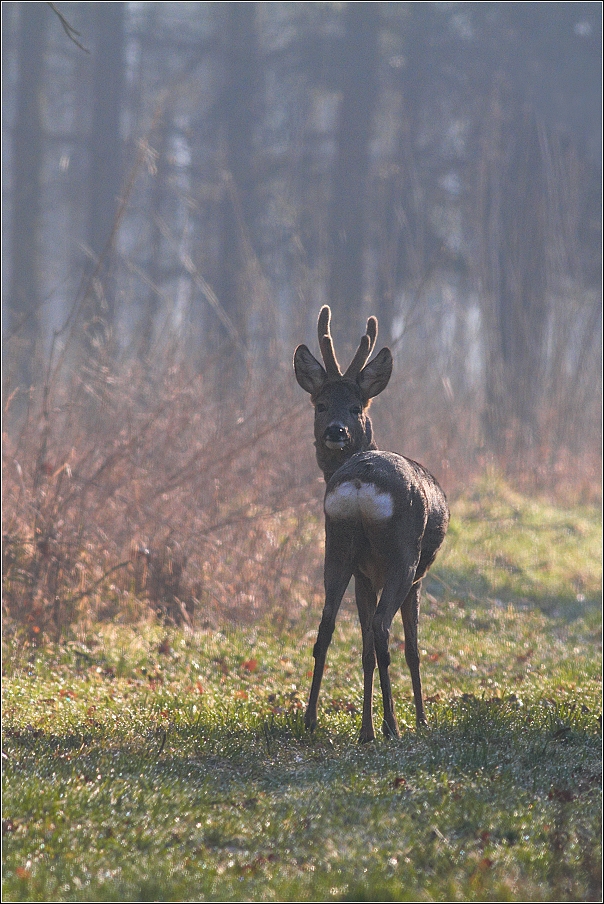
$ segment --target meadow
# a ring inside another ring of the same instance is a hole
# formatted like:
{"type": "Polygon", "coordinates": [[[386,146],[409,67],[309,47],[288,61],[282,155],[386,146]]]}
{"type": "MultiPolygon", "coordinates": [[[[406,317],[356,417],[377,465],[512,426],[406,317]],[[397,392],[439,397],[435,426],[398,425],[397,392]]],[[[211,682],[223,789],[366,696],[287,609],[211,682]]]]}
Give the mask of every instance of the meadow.
{"type": "Polygon", "coordinates": [[[3,900],[13,901],[601,901],[601,519],[598,505],[564,506],[522,495],[491,475],[452,500],[451,532],[426,584],[420,623],[420,644],[429,729],[416,730],[401,620],[393,624],[391,673],[402,739],[357,744],[362,700],[360,633],[349,591],[328,656],[316,733],[308,734],[302,724],[321,604],[314,597],[287,620],[276,606],[254,620],[170,626],[151,616],[129,624],[91,620],[43,643],[17,628],[5,631],[3,658],[3,900]]]}

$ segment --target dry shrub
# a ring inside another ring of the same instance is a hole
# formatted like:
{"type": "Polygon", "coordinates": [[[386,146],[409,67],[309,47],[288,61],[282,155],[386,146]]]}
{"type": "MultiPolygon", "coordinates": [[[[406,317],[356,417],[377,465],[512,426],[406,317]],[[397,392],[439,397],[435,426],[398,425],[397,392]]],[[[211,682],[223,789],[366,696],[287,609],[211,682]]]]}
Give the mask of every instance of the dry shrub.
{"type": "Polygon", "coordinates": [[[320,588],[322,560],[321,489],[314,460],[308,404],[294,396],[289,373],[272,375],[259,390],[250,391],[240,410],[210,400],[202,375],[190,373],[186,365],[168,360],[154,362],[152,373],[138,362],[116,368],[76,369],[68,380],[55,376],[46,387],[32,392],[28,413],[18,431],[8,428],[4,438],[4,614],[9,623],[25,626],[31,637],[58,636],[73,623],[101,618],[127,619],[153,612],[174,623],[220,623],[226,618],[251,619],[273,611],[280,619],[295,619],[320,588]]]}

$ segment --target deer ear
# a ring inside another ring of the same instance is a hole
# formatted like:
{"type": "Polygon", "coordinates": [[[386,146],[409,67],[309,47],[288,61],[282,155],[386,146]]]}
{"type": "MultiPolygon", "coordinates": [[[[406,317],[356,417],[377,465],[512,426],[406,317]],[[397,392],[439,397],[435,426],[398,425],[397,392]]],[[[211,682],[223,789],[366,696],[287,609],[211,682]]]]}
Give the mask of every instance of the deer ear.
{"type": "Polygon", "coordinates": [[[326,371],[310,352],[305,345],[301,345],[295,350],[294,357],[294,368],[297,381],[302,388],[312,395],[316,394],[322,387],[327,377],[326,371]]]}
{"type": "Polygon", "coordinates": [[[375,397],[385,389],[390,379],[393,363],[392,355],[389,349],[385,346],[374,359],[365,366],[358,376],[357,380],[363,399],[367,401],[371,398],[375,397]]]}

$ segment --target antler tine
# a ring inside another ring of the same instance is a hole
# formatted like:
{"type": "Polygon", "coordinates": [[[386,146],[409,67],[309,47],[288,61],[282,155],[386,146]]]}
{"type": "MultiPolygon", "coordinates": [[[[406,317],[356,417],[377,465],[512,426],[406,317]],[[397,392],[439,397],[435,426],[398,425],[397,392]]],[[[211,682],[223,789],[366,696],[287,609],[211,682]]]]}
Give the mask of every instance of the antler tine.
{"type": "Polygon", "coordinates": [[[324,305],[320,311],[318,319],[318,331],[319,341],[321,341],[322,337],[330,334],[330,329],[331,311],[329,305],[324,305]]]}
{"type": "Polygon", "coordinates": [[[345,378],[355,380],[365,365],[374,348],[377,337],[377,320],[373,315],[367,320],[366,334],[362,337],[357,351],[352,361],[344,375],[345,378]]]}
{"type": "Polygon", "coordinates": [[[378,322],[376,316],[370,316],[367,321],[366,332],[370,339],[370,343],[369,356],[372,353],[376,343],[378,332],[378,322]]]}
{"type": "Polygon", "coordinates": [[[331,312],[329,306],[325,305],[321,309],[318,320],[318,336],[320,349],[322,354],[328,376],[341,376],[341,370],[336,358],[332,338],[330,332],[330,326],[331,312]]]}

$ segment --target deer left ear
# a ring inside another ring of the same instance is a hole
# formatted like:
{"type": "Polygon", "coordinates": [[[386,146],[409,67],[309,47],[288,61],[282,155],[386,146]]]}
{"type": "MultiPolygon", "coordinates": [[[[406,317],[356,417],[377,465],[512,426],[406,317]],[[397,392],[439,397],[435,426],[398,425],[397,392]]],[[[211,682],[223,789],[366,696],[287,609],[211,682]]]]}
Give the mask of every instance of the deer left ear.
{"type": "Polygon", "coordinates": [[[294,357],[294,367],[296,378],[299,384],[304,390],[313,395],[320,391],[327,377],[326,371],[323,367],[311,353],[305,345],[301,345],[295,350],[294,357]]]}
{"type": "Polygon", "coordinates": [[[363,368],[357,378],[357,383],[359,386],[363,399],[367,401],[382,392],[386,387],[391,377],[393,362],[392,355],[389,349],[386,347],[380,351],[376,357],[363,368]]]}

